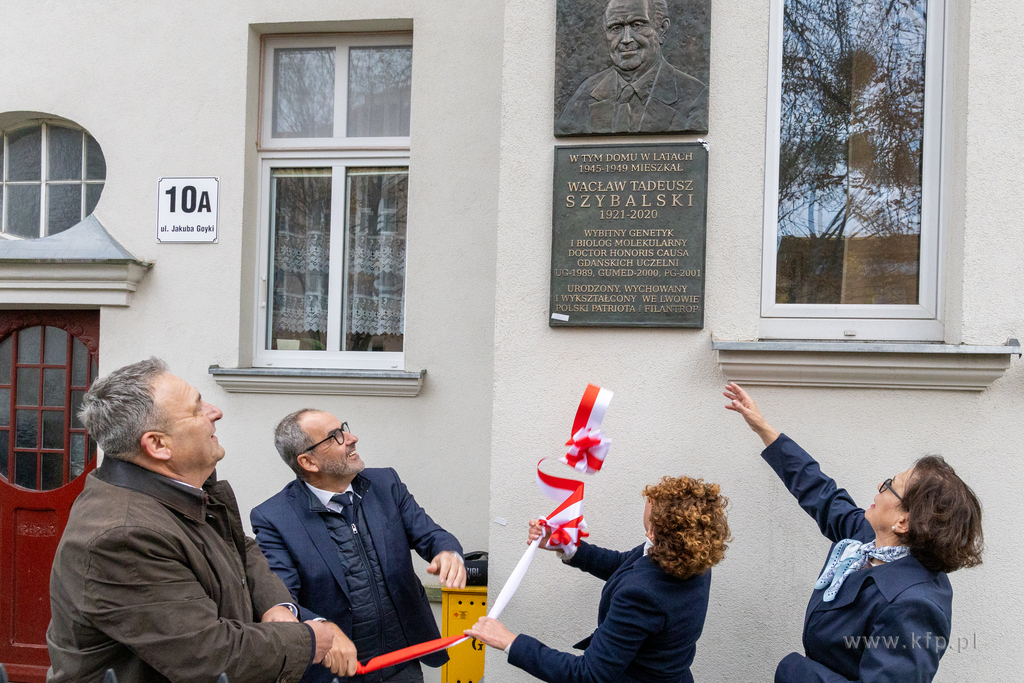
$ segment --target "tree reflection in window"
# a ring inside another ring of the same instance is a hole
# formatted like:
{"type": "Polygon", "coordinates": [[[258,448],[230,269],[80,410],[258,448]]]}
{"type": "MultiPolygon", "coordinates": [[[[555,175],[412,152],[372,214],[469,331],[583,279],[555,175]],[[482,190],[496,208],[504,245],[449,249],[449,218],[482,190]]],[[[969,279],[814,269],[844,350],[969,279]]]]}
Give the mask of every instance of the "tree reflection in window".
{"type": "Polygon", "coordinates": [[[785,0],[784,25],[776,299],[777,303],[917,304],[921,217],[921,179],[924,111],[926,0],[785,0]]]}

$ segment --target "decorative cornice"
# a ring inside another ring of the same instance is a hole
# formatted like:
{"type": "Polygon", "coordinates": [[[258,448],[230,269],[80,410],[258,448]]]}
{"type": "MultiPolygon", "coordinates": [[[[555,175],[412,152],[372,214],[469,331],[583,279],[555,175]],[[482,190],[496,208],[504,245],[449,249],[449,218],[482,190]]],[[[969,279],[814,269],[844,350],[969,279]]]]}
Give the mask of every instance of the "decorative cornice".
{"type": "Polygon", "coordinates": [[[415,372],[376,370],[334,370],[312,369],[256,368],[224,368],[214,365],[209,367],[209,372],[219,386],[232,393],[379,396],[414,397],[420,393],[427,370],[415,372]]]}
{"type": "Polygon", "coordinates": [[[910,343],[768,341],[712,341],[712,347],[718,354],[719,365],[729,380],[748,385],[922,389],[964,391],[982,391],[1005,373],[1012,355],[1021,355],[1022,349],[1017,339],[1011,339],[1003,346],[981,346],[910,343]]]}

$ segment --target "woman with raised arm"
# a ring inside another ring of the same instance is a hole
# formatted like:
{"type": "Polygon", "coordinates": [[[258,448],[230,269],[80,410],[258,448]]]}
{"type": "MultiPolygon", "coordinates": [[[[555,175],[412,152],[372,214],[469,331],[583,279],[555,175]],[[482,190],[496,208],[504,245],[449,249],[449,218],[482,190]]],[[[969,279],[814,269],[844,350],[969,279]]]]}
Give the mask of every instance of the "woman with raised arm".
{"type": "Polygon", "coordinates": [[[740,414],[766,445],[762,456],[833,544],[806,610],[803,639],[805,654],[791,653],[779,663],[775,676],[776,683],[844,683],[851,680],[866,683],[924,683],[931,682],[950,638],[952,589],[946,573],[980,564],[983,541],[980,503],[972,490],[940,456],[921,457],[912,467],[880,483],[872,505],[866,510],[857,507],[849,494],[821,471],[816,461],[791,439],[770,426],[748,394],[733,382],[723,392],[730,402],[725,407],[740,414]]]}
{"type": "MultiPolygon", "coordinates": [[[[574,647],[585,650],[581,656],[550,649],[531,636],[511,634],[499,621],[484,616],[466,634],[507,653],[510,663],[545,681],[573,683],[632,683],[637,682],[692,683],[690,668],[708,608],[711,567],[723,559],[730,536],[725,511],[728,500],[720,494],[719,486],[698,479],[664,477],[660,483],[646,487],[643,493],[646,503],[643,520],[647,541],[628,552],[617,552],[582,542],[572,557],[563,556],[562,561],[606,581],[600,600],[597,630],[574,647]]],[[[529,543],[544,535],[543,548],[551,531],[535,520],[530,521],[529,543]]]]}

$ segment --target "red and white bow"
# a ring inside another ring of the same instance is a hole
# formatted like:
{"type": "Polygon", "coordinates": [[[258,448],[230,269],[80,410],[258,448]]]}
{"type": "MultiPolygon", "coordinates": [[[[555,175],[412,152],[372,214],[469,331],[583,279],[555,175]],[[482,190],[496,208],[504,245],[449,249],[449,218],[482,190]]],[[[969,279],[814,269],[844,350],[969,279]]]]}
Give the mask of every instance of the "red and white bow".
{"type": "MultiPolygon", "coordinates": [[[[602,467],[611,442],[604,434],[601,424],[613,395],[613,391],[592,385],[588,385],[578,408],[572,430],[572,438],[565,444],[571,446],[567,454],[558,459],[579,472],[589,474],[597,473],[602,467]]],[[[586,524],[582,514],[583,482],[551,476],[540,470],[541,460],[537,469],[537,483],[543,494],[560,504],[542,523],[553,530],[547,543],[547,547],[560,548],[572,554],[578,545],[580,539],[586,537],[586,524]]]]}

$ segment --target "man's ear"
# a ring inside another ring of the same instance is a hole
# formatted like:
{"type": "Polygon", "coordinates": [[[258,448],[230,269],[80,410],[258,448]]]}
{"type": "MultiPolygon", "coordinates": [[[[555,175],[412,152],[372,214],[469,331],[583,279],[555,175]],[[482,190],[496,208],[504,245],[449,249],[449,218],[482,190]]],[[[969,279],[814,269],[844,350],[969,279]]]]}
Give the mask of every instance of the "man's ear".
{"type": "Polygon", "coordinates": [[[319,467],[317,462],[308,452],[300,454],[297,458],[297,462],[301,468],[308,472],[312,473],[319,472],[319,467]]]}
{"type": "Polygon", "coordinates": [[[154,459],[164,461],[168,461],[171,457],[170,441],[167,435],[161,432],[151,431],[143,434],[140,441],[140,444],[143,454],[154,459]]]}
{"type": "Polygon", "coordinates": [[[671,23],[671,21],[668,17],[664,17],[661,23],[658,28],[659,38],[659,43],[662,44],[664,43],[667,31],[671,23]]]}

